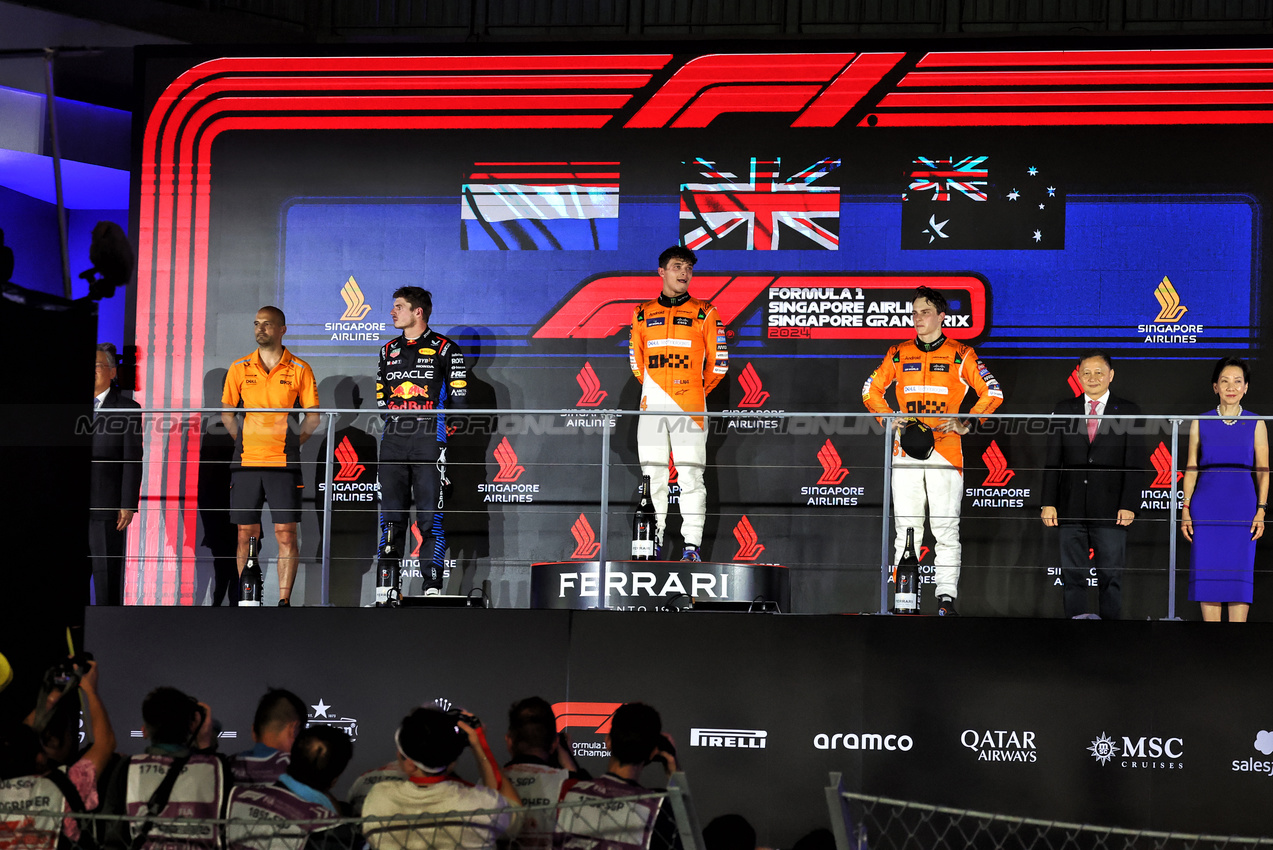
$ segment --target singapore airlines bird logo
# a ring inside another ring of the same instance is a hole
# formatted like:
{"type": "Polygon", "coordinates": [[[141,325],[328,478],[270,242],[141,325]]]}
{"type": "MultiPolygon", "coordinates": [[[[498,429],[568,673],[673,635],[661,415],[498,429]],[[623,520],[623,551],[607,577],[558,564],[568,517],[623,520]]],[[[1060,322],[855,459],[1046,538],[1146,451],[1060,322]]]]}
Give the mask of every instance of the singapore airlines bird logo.
{"type": "Polygon", "coordinates": [[[598,377],[588,361],[583,367],[576,377],[577,382],[581,388],[582,394],[577,404],[578,407],[596,407],[604,400],[608,393],[602,388],[598,377]]]}
{"type": "Polygon", "coordinates": [[[573,525],[571,530],[577,545],[571,557],[578,559],[593,559],[597,554],[601,544],[596,540],[595,533],[585,515],[581,513],[573,525]]]}
{"type": "Polygon", "coordinates": [[[1188,309],[1181,301],[1179,294],[1168,277],[1164,276],[1155,291],[1155,297],[1160,305],[1160,311],[1154,321],[1158,323],[1168,323],[1177,322],[1188,309]]]}
{"type": "Polygon", "coordinates": [[[816,483],[819,485],[839,485],[850,471],[842,467],[842,460],[829,438],[817,454],[817,458],[823,469],[823,473],[816,483]]]}
{"type": "Polygon", "coordinates": [[[333,480],[343,482],[356,481],[365,470],[365,466],[359,462],[357,453],[346,435],[334,451],[335,458],[340,466],[339,472],[335,475],[333,480]]]}
{"type": "Polygon", "coordinates": [[[745,393],[739,404],[739,408],[757,408],[764,404],[771,394],[763,389],[763,382],[749,361],[744,368],[739,376],[739,383],[745,393]]]}
{"type": "Polygon", "coordinates": [[[346,305],[346,309],[341,317],[340,321],[362,321],[371,309],[370,305],[366,303],[364,295],[352,274],[341,288],[341,295],[346,305]]]}
{"type": "Polygon", "coordinates": [[[518,463],[518,458],[508,439],[504,437],[494,451],[494,456],[500,468],[493,481],[505,483],[515,482],[526,469],[518,463]]]}
{"type": "Polygon", "coordinates": [[[740,561],[755,561],[766,547],[759,543],[758,536],[748,518],[744,515],[734,529],[734,535],[739,544],[739,548],[733,560],[740,561]]]}
{"type": "Polygon", "coordinates": [[[1008,465],[1006,458],[996,441],[992,440],[989,446],[982,456],[983,461],[987,464],[988,475],[983,483],[984,487],[1004,487],[1015,473],[1008,465]]]}

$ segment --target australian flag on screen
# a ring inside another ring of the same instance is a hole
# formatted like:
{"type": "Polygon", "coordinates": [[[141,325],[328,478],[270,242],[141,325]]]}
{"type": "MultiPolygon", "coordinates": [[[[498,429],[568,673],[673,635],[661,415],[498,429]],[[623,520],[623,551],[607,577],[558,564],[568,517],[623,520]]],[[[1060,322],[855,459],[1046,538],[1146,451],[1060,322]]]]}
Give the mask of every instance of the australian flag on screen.
{"type": "Polygon", "coordinates": [[[692,172],[681,186],[680,227],[681,244],[695,251],[707,249],[742,250],[839,250],[840,188],[824,184],[828,175],[842,164],[840,158],[827,158],[784,169],[780,156],[769,159],[752,157],[744,177],[718,167],[717,162],[700,157],[685,163],[692,172]]]}
{"type": "Polygon", "coordinates": [[[461,234],[462,250],[617,250],[618,241],[619,170],[616,162],[506,162],[498,163],[475,163],[462,187],[461,234]]]}
{"type": "Polygon", "coordinates": [[[928,156],[916,155],[909,166],[903,191],[901,248],[905,250],[986,250],[1063,249],[1065,232],[1064,192],[1057,179],[1059,170],[1040,162],[1025,163],[1006,157],[987,155],[928,156]]]}

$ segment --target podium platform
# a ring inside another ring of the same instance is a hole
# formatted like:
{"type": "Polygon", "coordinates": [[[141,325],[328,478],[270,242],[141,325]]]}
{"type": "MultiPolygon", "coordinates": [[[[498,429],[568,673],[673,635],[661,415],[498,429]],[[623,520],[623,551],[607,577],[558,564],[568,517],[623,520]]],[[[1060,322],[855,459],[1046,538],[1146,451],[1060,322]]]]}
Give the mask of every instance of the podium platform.
{"type": "Polygon", "coordinates": [[[600,561],[535,562],[531,567],[531,607],[541,609],[666,611],[690,607],[690,602],[749,603],[759,600],[775,603],[780,612],[790,611],[789,570],[784,565],[729,562],[644,561],[617,560],[605,562],[604,576],[600,561]]]}

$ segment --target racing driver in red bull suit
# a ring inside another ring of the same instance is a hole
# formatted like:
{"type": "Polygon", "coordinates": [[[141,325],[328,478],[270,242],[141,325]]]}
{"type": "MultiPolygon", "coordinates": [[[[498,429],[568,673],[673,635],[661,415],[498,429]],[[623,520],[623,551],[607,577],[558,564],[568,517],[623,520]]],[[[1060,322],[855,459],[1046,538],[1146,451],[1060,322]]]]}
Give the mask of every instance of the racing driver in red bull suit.
{"type": "Polygon", "coordinates": [[[429,291],[411,285],[395,290],[391,316],[394,327],[403,333],[383,346],[380,352],[377,376],[377,406],[386,413],[378,464],[383,535],[391,530],[401,552],[410,553],[413,547],[405,541],[413,501],[422,542],[420,548],[425,595],[438,595],[442,590],[446,548],[442,517],[442,484],[445,472],[446,418],[434,412],[463,405],[467,392],[467,372],[463,353],[453,341],[429,328],[432,305],[429,291]]]}

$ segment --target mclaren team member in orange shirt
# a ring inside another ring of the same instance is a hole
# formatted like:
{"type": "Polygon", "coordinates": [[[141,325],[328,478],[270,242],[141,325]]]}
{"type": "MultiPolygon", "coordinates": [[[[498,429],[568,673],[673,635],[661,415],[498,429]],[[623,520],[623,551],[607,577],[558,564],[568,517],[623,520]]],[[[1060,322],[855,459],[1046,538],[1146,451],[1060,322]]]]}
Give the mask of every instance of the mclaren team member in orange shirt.
{"type": "MultiPolygon", "coordinates": [[[[231,463],[231,521],[238,526],[237,557],[239,574],[244,570],[250,537],[261,539],[261,508],[269,502],[278,548],[279,607],[288,607],[298,565],[297,525],[300,517],[303,484],[299,462],[299,448],[317,428],[321,417],[316,413],[306,413],[299,431],[294,428],[289,413],[245,413],[241,424],[236,410],[224,410],[222,420],[236,444],[231,463]]],[[[276,307],[266,305],[255,314],[254,327],[257,351],[232,363],[226,377],[222,403],[228,408],[312,408],[320,405],[314,374],[308,363],[293,356],[281,341],[287,329],[284,313],[276,307]]]]}
{"type": "MultiPolygon", "coordinates": [[[[918,423],[907,424],[895,445],[892,484],[896,532],[895,557],[900,561],[908,529],[914,529],[916,546],[922,540],[925,506],[935,541],[935,581],[939,615],[955,615],[961,559],[959,523],[963,486],[963,462],[960,436],[969,432],[968,424],[955,418],[919,417],[918,423]],[[932,443],[925,445],[928,433],[932,435],[932,443]]],[[[945,338],[942,330],[949,303],[942,294],[928,287],[919,287],[912,306],[916,338],[893,346],[862,388],[865,406],[874,413],[894,412],[884,394],[893,383],[900,413],[921,414],[957,413],[969,387],[980,397],[970,412],[973,416],[994,411],[1004,400],[1000,386],[969,345],[945,338]]]]}
{"type": "MultiPolygon", "coordinates": [[[[633,316],[629,349],[631,369],[641,385],[641,410],[706,411],[706,397],[728,372],[728,354],[724,332],[715,307],[688,294],[697,255],[688,249],[675,245],[662,253],[658,261],[662,290],[658,297],[637,307],[633,316]]],[[[656,513],[656,560],[662,557],[668,503],[669,457],[674,459],[680,490],[681,533],[684,543],[682,561],[699,561],[707,502],[703,475],[706,461],[706,434],[704,417],[676,417],[640,416],[637,430],[638,454],[643,475],[651,477],[651,497],[656,513]]]]}

